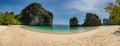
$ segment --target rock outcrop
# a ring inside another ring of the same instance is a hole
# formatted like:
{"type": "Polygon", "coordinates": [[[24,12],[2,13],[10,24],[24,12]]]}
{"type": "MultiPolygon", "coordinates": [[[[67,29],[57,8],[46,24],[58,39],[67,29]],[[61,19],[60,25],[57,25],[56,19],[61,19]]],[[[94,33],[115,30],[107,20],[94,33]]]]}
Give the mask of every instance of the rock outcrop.
{"type": "Polygon", "coordinates": [[[110,19],[108,19],[104,18],[103,21],[103,25],[112,25],[112,23],[110,19]]]}
{"type": "Polygon", "coordinates": [[[100,26],[101,24],[101,22],[99,18],[96,14],[88,13],[87,12],[85,22],[81,25],[84,26],[100,26]]]}
{"type": "Polygon", "coordinates": [[[22,14],[21,18],[21,22],[25,25],[32,25],[45,26],[49,26],[53,24],[53,14],[50,12],[46,10],[42,7],[40,3],[34,3],[36,2],[33,3],[29,5],[24,9],[22,10],[21,14],[22,14]]]}
{"type": "Polygon", "coordinates": [[[75,17],[74,17],[70,19],[70,26],[73,27],[79,26],[78,22],[79,24],[79,22],[77,18],[75,17]]]}

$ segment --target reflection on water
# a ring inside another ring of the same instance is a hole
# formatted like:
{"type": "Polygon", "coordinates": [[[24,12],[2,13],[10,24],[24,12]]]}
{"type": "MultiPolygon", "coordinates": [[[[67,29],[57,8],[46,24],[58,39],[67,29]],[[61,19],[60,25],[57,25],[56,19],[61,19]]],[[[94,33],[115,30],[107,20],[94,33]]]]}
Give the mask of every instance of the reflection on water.
{"type": "Polygon", "coordinates": [[[38,31],[44,31],[57,33],[62,33],[73,32],[77,32],[84,31],[90,29],[92,29],[92,27],[71,27],[68,25],[56,25],[52,26],[24,26],[24,28],[30,29],[38,31]]]}

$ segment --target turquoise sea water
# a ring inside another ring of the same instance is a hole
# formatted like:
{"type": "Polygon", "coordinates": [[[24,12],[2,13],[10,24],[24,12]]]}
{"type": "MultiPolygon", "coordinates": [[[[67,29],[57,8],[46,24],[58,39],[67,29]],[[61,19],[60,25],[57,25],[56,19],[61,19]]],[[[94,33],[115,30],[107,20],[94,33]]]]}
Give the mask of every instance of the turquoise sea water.
{"type": "Polygon", "coordinates": [[[71,33],[84,31],[89,30],[95,28],[93,27],[71,27],[68,25],[55,25],[53,26],[23,26],[24,28],[29,29],[34,31],[38,31],[42,32],[40,31],[45,32],[58,33],[71,33]]]}

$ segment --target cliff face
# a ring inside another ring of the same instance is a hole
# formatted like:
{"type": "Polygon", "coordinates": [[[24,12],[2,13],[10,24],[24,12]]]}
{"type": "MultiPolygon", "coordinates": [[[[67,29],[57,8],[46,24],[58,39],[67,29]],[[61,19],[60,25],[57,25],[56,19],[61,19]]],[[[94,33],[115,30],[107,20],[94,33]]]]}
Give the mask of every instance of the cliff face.
{"type": "Polygon", "coordinates": [[[33,3],[29,5],[24,9],[22,10],[21,15],[22,13],[21,21],[23,24],[28,25],[34,25],[45,26],[49,26],[53,24],[53,14],[50,12],[44,9],[41,5],[42,4],[37,3],[33,3]]]}
{"type": "Polygon", "coordinates": [[[78,21],[79,20],[75,17],[74,17],[70,19],[70,26],[72,27],[79,26],[78,21]]]}
{"type": "Polygon", "coordinates": [[[86,17],[84,24],[81,26],[100,26],[101,24],[101,22],[99,18],[96,14],[88,13],[87,12],[86,17]]]}

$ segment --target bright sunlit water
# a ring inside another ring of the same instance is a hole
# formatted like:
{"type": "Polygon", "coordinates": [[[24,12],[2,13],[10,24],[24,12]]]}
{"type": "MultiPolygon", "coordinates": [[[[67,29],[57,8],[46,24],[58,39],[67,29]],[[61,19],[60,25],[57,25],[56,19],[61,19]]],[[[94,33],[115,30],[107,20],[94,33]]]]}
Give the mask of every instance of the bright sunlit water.
{"type": "Polygon", "coordinates": [[[52,26],[24,26],[24,28],[29,29],[35,31],[45,32],[58,33],[71,33],[85,31],[90,30],[94,28],[95,27],[71,27],[68,25],[56,25],[52,26]]]}

